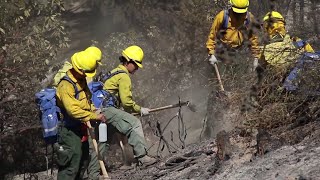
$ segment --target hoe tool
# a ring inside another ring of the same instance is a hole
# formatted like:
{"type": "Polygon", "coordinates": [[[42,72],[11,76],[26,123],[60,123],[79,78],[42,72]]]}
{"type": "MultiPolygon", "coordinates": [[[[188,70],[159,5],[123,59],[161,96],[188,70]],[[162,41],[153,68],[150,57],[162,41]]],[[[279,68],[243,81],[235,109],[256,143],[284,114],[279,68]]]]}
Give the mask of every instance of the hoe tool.
{"type": "MultiPolygon", "coordinates": [[[[185,101],[185,102],[182,101],[176,104],[173,104],[169,105],[156,108],[151,109],[149,112],[152,113],[150,112],[155,112],[163,110],[170,109],[178,107],[187,106],[192,112],[196,112],[196,110],[195,105],[192,105],[189,101],[185,101]]],[[[132,115],[140,115],[140,113],[132,113],[132,115]]]]}
{"type": "Polygon", "coordinates": [[[217,64],[216,62],[213,66],[214,66],[215,71],[218,81],[218,82],[220,86],[220,91],[217,92],[217,96],[221,98],[224,97],[225,99],[225,97],[229,98],[230,94],[229,92],[225,91],[221,78],[217,64]]]}

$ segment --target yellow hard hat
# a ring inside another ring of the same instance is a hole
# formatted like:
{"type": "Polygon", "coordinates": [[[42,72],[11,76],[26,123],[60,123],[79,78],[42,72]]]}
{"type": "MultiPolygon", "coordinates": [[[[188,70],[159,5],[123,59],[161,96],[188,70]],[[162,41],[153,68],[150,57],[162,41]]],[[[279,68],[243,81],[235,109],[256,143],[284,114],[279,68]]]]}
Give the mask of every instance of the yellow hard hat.
{"type": "Polygon", "coordinates": [[[91,56],[88,55],[85,51],[81,51],[74,54],[71,58],[72,65],[75,70],[80,74],[84,75],[84,74],[88,77],[93,77],[96,73],[97,62],[96,59],[91,56]]]}
{"type": "Polygon", "coordinates": [[[131,61],[130,60],[134,61],[137,65],[138,67],[143,68],[142,63],[142,62],[144,55],[143,50],[138,46],[134,45],[132,46],[131,46],[122,51],[122,56],[126,58],[127,61],[131,61]]]}
{"type": "Polygon", "coordinates": [[[232,10],[237,13],[246,13],[248,9],[249,4],[249,0],[230,0],[230,2],[232,6],[232,10]]]}
{"type": "Polygon", "coordinates": [[[94,46],[91,46],[86,49],[85,50],[85,51],[88,55],[93,57],[98,63],[99,64],[101,65],[102,64],[101,61],[102,53],[100,49],[94,46]]]}
{"type": "Polygon", "coordinates": [[[274,19],[276,20],[285,22],[285,20],[281,14],[279,12],[275,11],[271,11],[271,13],[269,12],[264,16],[263,20],[264,22],[269,20],[269,18],[274,19]]]}

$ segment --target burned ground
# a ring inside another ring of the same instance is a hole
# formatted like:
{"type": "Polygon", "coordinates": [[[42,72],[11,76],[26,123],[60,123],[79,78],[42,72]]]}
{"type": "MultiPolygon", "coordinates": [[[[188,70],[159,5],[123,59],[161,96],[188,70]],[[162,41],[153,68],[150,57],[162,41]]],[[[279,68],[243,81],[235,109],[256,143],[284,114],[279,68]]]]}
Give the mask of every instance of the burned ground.
{"type": "MultiPolygon", "coordinates": [[[[318,96],[311,96],[301,92],[297,94],[288,93],[281,89],[283,78],[287,72],[276,73],[268,67],[261,84],[257,85],[256,73],[250,71],[251,60],[246,52],[234,59],[235,66],[230,67],[219,64],[225,88],[230,94],[226,99],[219,97],[219,88],[213,69],[207,61],[205,43],[212,21],[212,17],[225,6],[227,1],[178,1],[173,3],[165,2],[143,2],[132,0],[128,1],[112,1],[98,5],[87,3],[71,8],[71,11],[64,12],[62,17],[66,22],[66,30],[69,34],[71,48],[57,47],[58,38],[49,42],[57,46],[51,47],[53,55],[47,52],[50,47],[40,47],[28,40],[26,45],[18,40],[5,39],[5,50],[0,57],[1,69],[1,93],[0,102],[1,126],[0,149],[1,168],[1,177],[8,178],[16,174],[26,173],[27,178],[33,173],[33,180],[37,176],[36,172],[46,170],[45,145],[41,139],[41,131],[36,108],[33,97],[35,92],[40,89],[42,84],[49,84],[42,79],[49,78],[63,61],[69,58],[73,53],[93,44],[103,49],[103,69],[111,69],[117,65],[120,51],[133,43],[141,46],[145,52],[144,68],[133,77],[134,98],[146,107],[156,107],[177,103],[179,99],[191,101],[197,107],[197,112],[192,112],[185,107],[181,108],[182,116],[175,116],[179,109],[175,109],[157,113],[150,116],[141,118],[145,131],[151,155],[161,157],[161,161],[156,166],[145,169],[135,169],[124,172],[115,169],[122,164],[118,160],[123,157],[117,144],[113,144],[106,162],[111,177],[122,179],[134,178],[139,179],[224,179],[297,178],[316,178],[319,144],[316,137],[319,133],[318,96]],[[163,128],[169,123],[163,134],[170,145],[159,145],[158,124],[163,128]],[[20,59],[16,56],[26,47],[32,48],[26,51],[37,56],[25,55],[20,59]],[[226,130],[227,136],[213,139],[221,130],[226,130]],[[220,159],[217,155],[222,152],[230,157],[220,159]],[[301,162],[311,165],[308,170],[301,162]],[[230,141],[226,147],[224,141],[230,141]],[[176,153],[169,152],[168,147],[176,153]]],[[[275,7],[284,12],[288,12],[288,26],[296,35],[309,40],[314,47],[319,47],[318,39],[319,34],[315,31],[302,32],[299,23],[291,23],[298,20],[292,17],[293,12],[285,2],[277,2],[275,7]]],[[[305,89],[317,89],[319,67],[314,68],[304,75],[301,81],[305,89]]],[[[252,2],[252,12],[260,19],[270,8],[270,1],[264,5],[252,2]]],[[[314,22],[305,21],[305,26],[313,28],[314,22]]],[[[36,36],[37,40],[45,42],[41,37],[36,36]]],[[[16,38],[20,35],[12,31],[16,38]]],[[[44,179],[45,175],[37,178],[44,179]]],[[[311,9],[305,8],[311,13],[311,9]]],[[[318,12],[317,8],[312,10],[318,12]]]]}

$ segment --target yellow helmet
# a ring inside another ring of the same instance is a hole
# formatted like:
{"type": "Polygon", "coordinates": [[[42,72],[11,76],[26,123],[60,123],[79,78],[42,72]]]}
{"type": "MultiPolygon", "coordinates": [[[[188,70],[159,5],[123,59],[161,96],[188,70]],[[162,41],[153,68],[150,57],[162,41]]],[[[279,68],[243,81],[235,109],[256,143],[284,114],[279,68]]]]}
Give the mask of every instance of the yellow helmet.
{"type": "Polygon", "coordinates": [[[269,18],[274,19],[278,21],[282,21],[285,22],[285,20],[281,14],[279,12],[275,11],[271,11],[271,13],[269,12],[264,16],[263,20],[264,22],[269,20],[269,18]]]}
{"type": "Polygon", "coordinates": [[[84,75],[84,74],[88,77],[92,77],[96,74],[97,60],[94,58],[88,55],[85,51],[81,51],[74,54],[71,58],[72,65],[75,70],[80,74],[84,75]]]}
{"type": "Polygon", "coordinates": [[[85,50],[85,51],[88,55],[93,57],[98,63],[99,64],[101,65],[102,64],[101,61],[102,53],[100,49],[94,46],[91,46],[86,49],[85,50]]]}
{"type": "Polygon", "coordinates": [[[143,50],[138,46],[134,45],[132,46],[131,46],[122,51],[122,56],[126,58],[127,61],[131,61],[130,60],[134,61],[137,65],[138,67],[143,68],[142,63],[142,62],[144,55],[143,50]]]}
{"type": "Polygon", "coordinates": [[[280,13],[275,11],[271,11],[266,14],[263,19],[264,22],[263,27],[264,25],[264,29],[268,34],[271,39],[276,35],[280,35],[283,37],[285,36],[287,32],[286,33],[285,25],[285,21],[283,17],[280,13]]]}
{"type": "Polygon", "coordinates": [[[248,9],[249,4],[249,0],[230,0],[230,2],[232,6],[232,10],[237,13],[246,13],[248,9]]]}

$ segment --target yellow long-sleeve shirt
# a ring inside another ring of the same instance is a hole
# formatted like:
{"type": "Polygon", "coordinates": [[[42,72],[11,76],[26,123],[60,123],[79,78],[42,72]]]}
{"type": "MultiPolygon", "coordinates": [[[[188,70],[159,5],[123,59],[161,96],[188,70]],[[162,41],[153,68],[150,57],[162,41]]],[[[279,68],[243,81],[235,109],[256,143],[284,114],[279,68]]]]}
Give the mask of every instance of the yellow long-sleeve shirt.
{"type": "Polygon", "coordinates": [[[83,122],[85,122],[91,120],[96,120],[98,115],[93,112],[94,108],[95,107],[91,105],[90,101],[91,95],[90,91],[87,86],[87,83],[85,79],[80,81],[75,78],[69,70],[67,74],[71,80],[75,83],[78,91],[78,100],[75,96],[76,92],[73,85],[69,82],[65,80],[62,80],[58,85],[56,93],[57,99],[57,105],[61,108],[63,108],[72,119],[79,120],[83,122]]]}
{"type": "MultiPolygon", "coordinates": [[[[289,36],[285,28],[285,22],[280,20],[276,21],[272,21],[274,22],[272,24],[264,23],[264,29],[267,34],[268,35],[271,42],[280,37],[280,39],[287,39],[289,36]]],[[[303,42],[303,47],[305,52],[313,53],[315,52],[311,45],[309,43],[305,42],[303,42]]],[[[304,41],[298,37],[290,37],[293,43],[300,41],[304,41]]],[[[297,47],[298,49],[303,48],[301,47],[297,47]]]]}
{"type": "MultiPolygon", "coordinates": [[[[281,41],[276,42],[272,42],[264,47],[261,47],[262,52],[264,52],[264,56],[267,63],[277,68],[282,68],[282,69],[297,61],[301,55],[305,52],[309,52],[314,53],[314,51],[310,44],[306,43],[303,47],[296,47],[293,40],[290,36],[289,34],[286,34],[281,41]]],[[[298,38],[295,38],[296,41],[300,41],[302,39],[298,38]]]]}
{"type": "Polygon", "coordinates": [[[258,38],[253,32],[255,31],[250,31],[251,24],[255,21],[253,16],[249,11],[250,15],[250,22],[248,26],[249,28],[243,28],[247,17],[245,16],[241,17],[240,19],[235,17],[234,14],[229,11],[229,14],[228,25],[227,29],[221,29],[223,25],[224,13],[224,11],[222,11],[218,13],[214,19],[208,38],[206,45],[209,54],[214,54],[216,46],[217,38],[222,42],[232,48],[236,48],[242,45],[245,39],[245,37],[247,37],[251,44],[251,48],[252,54],[254,57],[259,58],[260,56],[260,52],[259,47],[258,38]],[[248,33],[245,35],[243,34],[244,31],[248,33]],[[222,34],[221,31],[226,31],[222,34]]]}
{"type": "Polygon", "coordinates": [[[128,71],[124,66],[120,64],[119,66],[111,71],[111,73],[113,73],[121,70],[127,72],[125,73],[120,73],[112,77],[105,82],[104,83],[104,89],[107,90],[118,98],[123,108],[127,111],[132,112],[136,112],[140,113],[141,107],[137,105],[135,101],[133,101],[131,87],[131,79],[128,71]]]}

